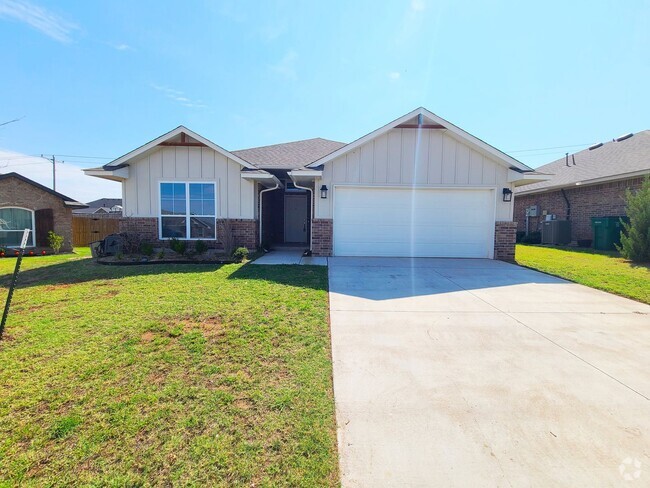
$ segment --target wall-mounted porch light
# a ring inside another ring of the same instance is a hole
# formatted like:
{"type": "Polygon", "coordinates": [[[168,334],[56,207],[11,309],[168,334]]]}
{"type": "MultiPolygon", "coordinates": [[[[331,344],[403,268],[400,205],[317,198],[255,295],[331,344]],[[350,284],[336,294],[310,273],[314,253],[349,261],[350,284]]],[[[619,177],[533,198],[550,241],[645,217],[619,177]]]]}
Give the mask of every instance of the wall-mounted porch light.
{"type": "Polygon", "coordinates": [[[510,202],[512,199],[512,195],[513,191],[508,188],[503,188],[502,192],[503,196],[503,202],[510,202]]]}
{"type": "Polygon", "coordinates": [[[327,198],[328,188],[326,185],[322,185],[320,188],[320,195],[322,199],[326,199],[327,198]]]}

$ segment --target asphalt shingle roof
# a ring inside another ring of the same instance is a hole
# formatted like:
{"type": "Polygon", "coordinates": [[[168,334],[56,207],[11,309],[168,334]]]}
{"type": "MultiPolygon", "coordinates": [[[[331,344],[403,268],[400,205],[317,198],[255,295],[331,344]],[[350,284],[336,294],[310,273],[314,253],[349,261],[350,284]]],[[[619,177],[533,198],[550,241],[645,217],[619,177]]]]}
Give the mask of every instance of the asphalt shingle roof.
{"type": "Polygon", "coordinates": [[[587,183],[591,180],[607,178],[611,177],[612,179],[625,174],[646,171],[650,174],[650,130],[645,130],[619,142],[612,141],[592,150],[586,149],[574,154],[576,165],[572,164],[572,156],[569,154],[569,164],[567,168],[565,157],[537,168],[536,171],[553,175],[551,179],[543,182],[526,185],[515,191],[520,194],[552,188],[564,188],[576,185],[578,183],[587,183]]]}
{"type": "Polygon", "coordinates": [[[346,145],[345,143],[319,138],[310,139],[286,143],[232,151],[231,152],[236,155],[261,169],[298,169],[325,156],[346,145]]]}

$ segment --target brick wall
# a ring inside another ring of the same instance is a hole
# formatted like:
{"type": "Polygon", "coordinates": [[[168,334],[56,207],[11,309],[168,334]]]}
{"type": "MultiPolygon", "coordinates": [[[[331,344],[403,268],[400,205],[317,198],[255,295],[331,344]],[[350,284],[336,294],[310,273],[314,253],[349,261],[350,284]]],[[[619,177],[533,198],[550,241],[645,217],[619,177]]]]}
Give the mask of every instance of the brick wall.
{"type": "MultiPolygon", "coordinates": [[[[643,178],[639,177],[619,181],[587,186],[576,186],[565,190],[565,194],[571,205],[572,240],[585,239],[593,239],[593,234],[591,228],[591,217],[612,216],[626,215],[624,197],[626,188],[635,190],[640,188],[643,178]]],[[[565,220],[567,216],[567,204],[560,190],[528,195],[516,195],[514,201],[514,219],[518,221],[518,230],[525,231],[525,208],[534,205],[539,205],[539,216],[529,218],[529,231],[538,231],[543,220],[542,211],[557,215],[557,219],[565,220]]]]}
{"type": "Polygon", "coordinates": [[[235,243],[235,247],[245,247],[251,250],[256,250],[258,246],[258,220],[250,219],[229,219],[232,227],[235,243]]]}
{"type": "Polygon", "coordinates": [[[494,259],[510,262],[514,262],[515,258],[515,250],[516,238],[517,222],[505,221],[497,221],[495,224],[494,251],[494,259]]]}
{"type": "Polygon", "coordinates": [[[16,178],[10,177],[0,181],[0,207],[21,207],[35,211],[43,209],[53,209],[53,231],[57,234],[63,236],[64,243],[60,251],[67,252],[72,249],[72,208],[64,206],[63,200],[54,195],[39,188],[33,186],[16,178]]]}
{"type": "MultiPolygon", "coordinates": [[[[158,225],[159,222],[157,218],[140,217],[127,217],[120,219],[120,232],[132,232],[140,234],[143,240],[159,245],[166,245],[167,241],[160,241],[158,238],[159,234],[158,225]]],[[[235,242],[235,247],[246,247],[250,250],[257,250],[257,241],[258,221],[251,219],[229,219],[231,224],[235,242]]],[[[222,248],[221,242],[216,241],[205,240],[209,247],[222,248]]],[[[224,221],[221,219],[217,219],[217,232],[219,232],[219,222],[224,221]]],[[[192,243],[187,245],[191,247],[192,243]]]]}
{"type": "Polygon", "coordinates": [[[333,249],[333,221],[330,219],[314,219],[311,226],[312,232],[312,254],[315,256],[331,256],[333,249]]]}

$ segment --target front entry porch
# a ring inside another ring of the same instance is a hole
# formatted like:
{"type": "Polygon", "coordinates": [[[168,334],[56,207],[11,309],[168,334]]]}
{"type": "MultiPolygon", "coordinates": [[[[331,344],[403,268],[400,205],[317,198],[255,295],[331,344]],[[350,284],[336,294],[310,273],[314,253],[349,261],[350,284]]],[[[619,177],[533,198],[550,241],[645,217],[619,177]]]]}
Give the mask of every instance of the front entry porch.
{"type": "Polygon", "coordinates": [[[310,214],[311,196],[309,191],[296,187],[285,171],[279,171],[273,173],[282,183],[284,187],[261,193],[260,203],[262,212],[262,228],[261,243],[263,248],[270,249],[292,247],[301,252],[309,249],[311,227],[310,214]]]}

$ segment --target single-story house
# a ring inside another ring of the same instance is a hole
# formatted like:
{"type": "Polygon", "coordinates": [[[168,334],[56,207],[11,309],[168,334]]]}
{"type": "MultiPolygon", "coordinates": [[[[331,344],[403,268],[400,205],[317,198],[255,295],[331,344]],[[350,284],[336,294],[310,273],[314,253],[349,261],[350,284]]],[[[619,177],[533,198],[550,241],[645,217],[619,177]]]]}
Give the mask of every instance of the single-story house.
{"type": "Polygon", "coordinates": [[[515,204],[514,217],[518,224],[518,231],[538,231],[542,221],[550,215],[560,220],[569,220],[571,224],[571,235],[572,241],[592,239],[591,217],[626,216],[624,196],[626,189],[637,190],[641,185],[644,177],[650,174],[650,129],[634,134],[626,134],[609,142],[596,144],[575,154],[566,156],[536,169],[540,172],[552,175],[548,180],[531,184],[515,190],[515,204]]]}
{"type": "Polygon", "coordinates": [[[72,209],[86,208],[86,205],[42,185],[15,172],[0,174],[0,248],[16,247],[20,245],[23,232],[26,228],[31,230],[27,246],[48,248],[48,232],[53,231],[65,239],[61,251],[68,251],[72,250],[72,209]]]}
{"type": "Polygon", "coordinates": [[[153,243],[173,238],[219,242],[219,221],[228,221],[238,245],[255,248],[261,245],[298,245],[310,250],[316,256],[374,256],[453,257],[513,259],[516,224],[513,220],[512,192],[515,187],[545,179],[527,166],[424,108],[419,108],[348,144],[322,139],[313,139],[236,151],[228,151],[182,125],[101,167],[85,170],[88,175],[122,182],[123,206],[122,230],[138,232],[153,243]]]}
{"type": "Polygon", "coordinates": [[[73,214],[117,214],[121,215],[122,211],[122,200],[119,198],[102,198],[86,203],[87,208],[79,209],[73,211],[73,214]]]}

